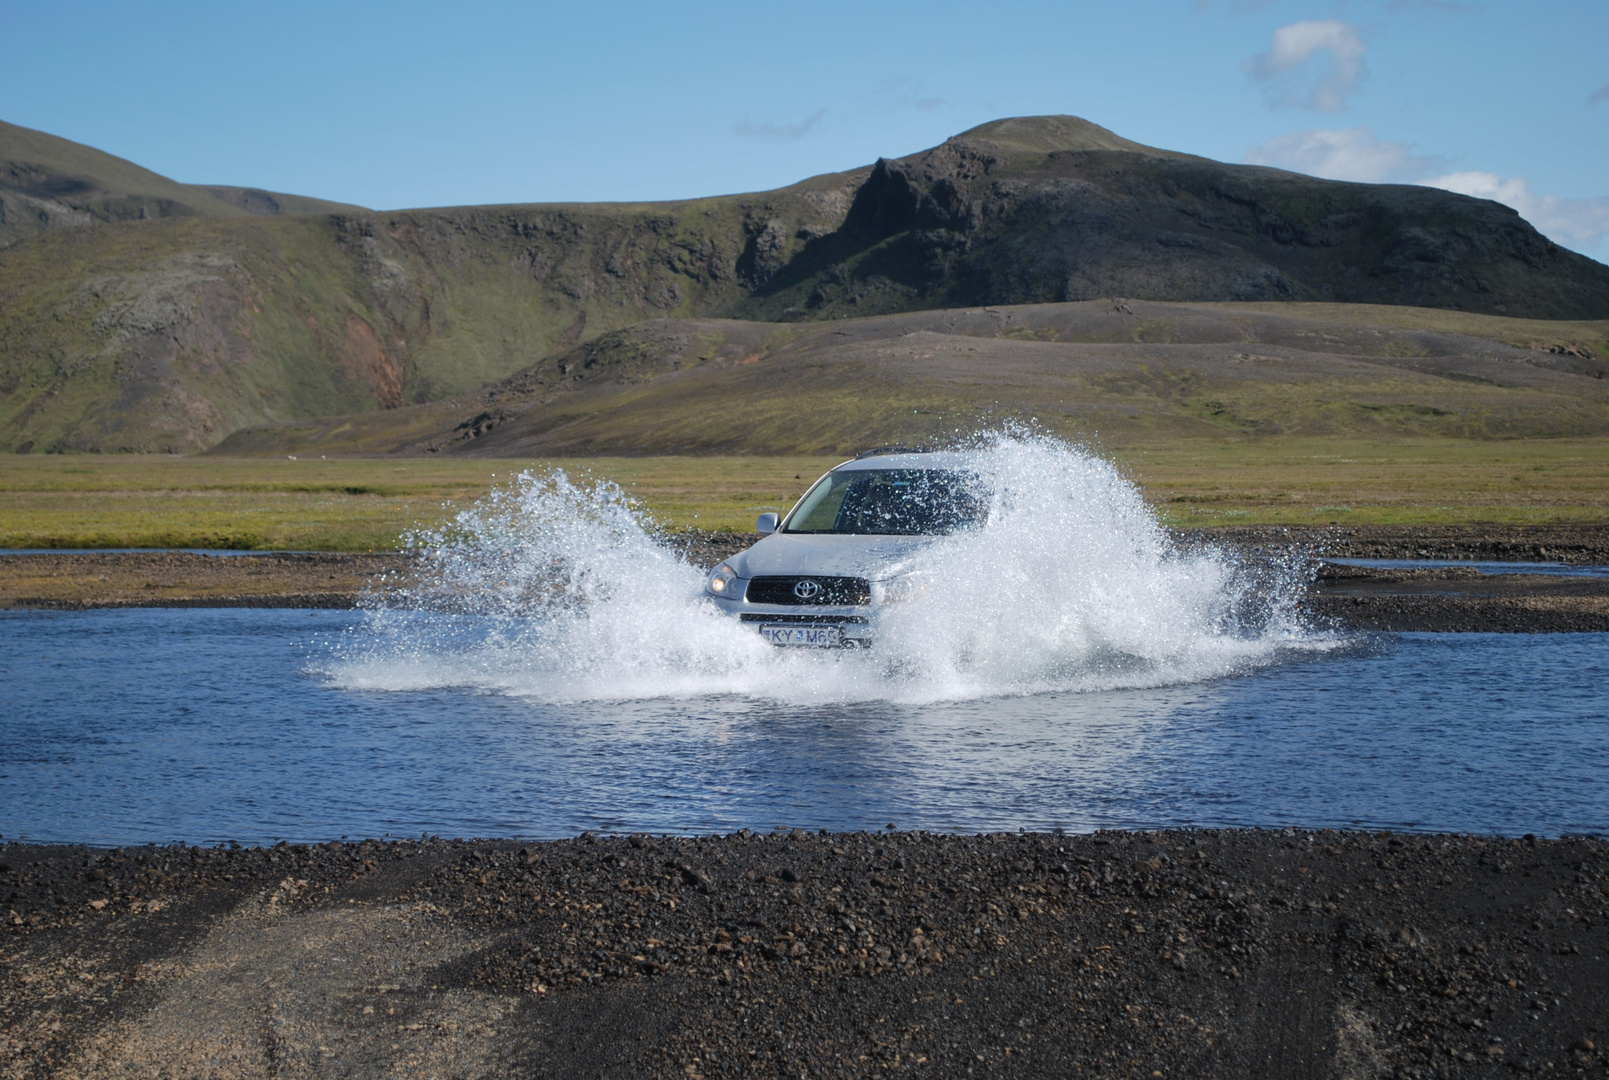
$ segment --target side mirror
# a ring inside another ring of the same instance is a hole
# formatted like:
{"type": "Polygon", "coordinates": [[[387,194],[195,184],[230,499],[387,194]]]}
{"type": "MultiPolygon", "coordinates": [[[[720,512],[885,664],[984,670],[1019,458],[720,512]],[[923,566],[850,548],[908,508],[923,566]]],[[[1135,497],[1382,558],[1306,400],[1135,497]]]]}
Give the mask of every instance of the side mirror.
{"type": "Polygon", "coordinates": [[[779,515],[773,511],[759,515],[756,525],[756,531],[763,535],[768,535],[776,532],[779,524],[779,515]]]}

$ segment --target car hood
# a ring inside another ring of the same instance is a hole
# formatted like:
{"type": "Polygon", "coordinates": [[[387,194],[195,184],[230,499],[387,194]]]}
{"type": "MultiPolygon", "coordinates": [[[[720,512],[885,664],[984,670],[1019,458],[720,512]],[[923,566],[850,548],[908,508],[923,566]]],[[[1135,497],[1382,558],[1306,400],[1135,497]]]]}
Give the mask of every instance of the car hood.
{"type": "Polygon", "coordinates": [[[725,562],[742,578],[777,575],[858,576],[880,581],[898,574],[916,553],[931,545],[938,538],[930,536],[880,536],[774,533],[725,562]]]}

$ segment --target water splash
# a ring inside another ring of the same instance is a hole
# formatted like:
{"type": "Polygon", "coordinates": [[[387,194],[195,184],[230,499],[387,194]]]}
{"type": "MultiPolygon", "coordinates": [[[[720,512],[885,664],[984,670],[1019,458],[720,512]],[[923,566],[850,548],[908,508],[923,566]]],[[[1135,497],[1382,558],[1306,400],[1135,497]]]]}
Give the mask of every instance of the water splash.
{"type": "Polygon", "coordinates": [[[1257,561],[1209,547],[1182,551],[1162,529],[1133,484],[1108,462],[1084,450],[1047,438],[995,434],[964,452],[992,500],[984,528],[937,539],[910,559],[907,599],[887,607],[874,649],[866,652],[777,650],[702,596],[704,571],[683,560],[656,534],[652,521],[612,483],[579,484],[562,472],[523,474],[442,528],[409,537],[425,568],[414,584],[392,590],[370,605],[365,624],[339,644],[325,671],[336,686],[400,690],[458,686],[562,700],[614,700],[730,694],[787,701],[932,700],[1159,685],[1212,679],[1255,669],[1288,654],[1336,647],[1340,640],[1304,627],[1295,606],[1311,571],[1302,561],[1257,561]]]}

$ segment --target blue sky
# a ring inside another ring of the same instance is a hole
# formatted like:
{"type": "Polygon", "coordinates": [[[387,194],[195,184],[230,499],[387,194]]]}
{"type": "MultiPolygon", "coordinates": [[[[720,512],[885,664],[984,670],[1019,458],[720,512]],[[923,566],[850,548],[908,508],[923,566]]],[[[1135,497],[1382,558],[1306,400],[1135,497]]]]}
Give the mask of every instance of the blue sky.
{"type": "Polygon", "coordinates": [[[1128,3],[840,3],[779,4],[231,2],[0,0],[0,118],[93,145],[183,181],[241,184],[353,202],[376,208],[509,202],[664,199],[768,188],[924,148],[973,125],[1006,115],[1076,113],[1141,142],[1225,160],[1272,164],[1344,179],[1430,183],[1509,202],[1557,241],[1609,262],[1609,1],[1460,3],[1449,0],[1159,0],[1128,3]]]}

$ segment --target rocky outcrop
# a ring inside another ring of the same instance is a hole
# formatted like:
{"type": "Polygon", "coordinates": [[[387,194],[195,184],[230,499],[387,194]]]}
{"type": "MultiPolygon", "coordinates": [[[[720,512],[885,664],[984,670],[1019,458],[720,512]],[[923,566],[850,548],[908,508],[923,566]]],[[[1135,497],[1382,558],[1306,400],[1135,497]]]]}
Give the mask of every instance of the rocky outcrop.
{"type": "Polygon", "coordinates": [[[1018,120],[1018,139],[992,141],[993,124],[906,159],[877,161],[837,233],[813,241],[789,267],[774,271],[760,287],[763,308],[817,316],[970,305],[1072,301],[1116,295],[1159,300],[1315,300],[1413,305],[1542,318],[1609,318],[1609,268],[1559,247],[1502,204],[1417,186],[1338,183],[1260,167],[1229,165],[1129,144],[1119,149],[1090,138],[1057,150],[1052,138],[1028,139],[1034,121],[1018,120]]]}

